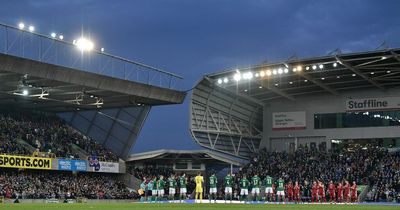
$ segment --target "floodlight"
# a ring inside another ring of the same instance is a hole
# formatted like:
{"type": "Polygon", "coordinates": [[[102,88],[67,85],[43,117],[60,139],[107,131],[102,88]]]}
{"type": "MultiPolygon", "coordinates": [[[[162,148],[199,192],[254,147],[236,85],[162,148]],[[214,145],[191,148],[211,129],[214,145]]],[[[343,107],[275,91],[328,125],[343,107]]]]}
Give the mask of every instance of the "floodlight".
{"type": "Polygon", "coordinates": [[[319,67],[321,69],[323,69],[324,65],[323,67],[323,64],[320,64],[319,67]]]}
{"type": "Polygon", "coordinates": [[[277,74],[277,70],[275,68],[272,72],[273,75],[276,75],[277,74]]]}
{"type": "Polygon", "coordinates": [[[101,48],[101,52],[104,52],[104,48],[101,48]]]}
{"type": "Polygon", "coordinates": [[[223,81],[225,82],[223,83],[228,83],[229,79],[228,81],[228,78],[225,77],[223,81]]]}
{"type": "Polygon", "coordinates": [[[286,67],[284,70],[284,73],[288,73],[288,69],[286,67]]]}
{"type": "Polygon", "coordinates": [[[248,79],[248,80],[252,79],[253,75],[251,72],[247,72],[243,74],[243,79],[248,79]]]}
{"type": "Polygon", "coordinates": [[[374,75],[374,72],[369,73],[372,75],[374,75]]]}
{"type": "Polygon", "coordinates": [[[259,89],[262,89],[262,86],[259,86],[259,89]]]}
{"type": "Polygon", "coordinates": [[[265,75],[264,71],[260,71],[260,76],[262,77],[266,76],[265,75]]]}
{"type": "Polygon", "coordinates": [[[389,70],[385,73],[389,73],[388,74],[392,72],[389,70]]]}
{"type": "Polygon", "coordinates": [[[294,83],[290,81],[289,84],[293,84],[294,83]]]}
{"type": "Polygon", "coordinates": [[[31,25],[32,26],[28,26],[30,27],[28,28],[30,32],[34,32],[35,28],[35,27],[31,25]]]}
{"type": "Polygon", "coordinates": [[[63,35],[60,35],[59,38],[61,40],[63,40],[64,36],[63,38],[63,35]]]}
{"type": "Polygon", "coordinates": [[[218,84],[222,84],[222,79],[218,79],[218,84]]]}
{"type": "Polygon", "coordinates": [[[282,74],[283,72],[282,68],[279,68],[278,70],[278,74],[282,74]]]}
{"type": "Polygon", "coordinates": [[[297,66],[297,70],[300,71],[302,70],[302,66],[297,66]]]}
{"type": "Polygon", "coordinates": [[[324,76],[323,78],[322,76],[321,80],[325,80],[324,76]]]}
{"type": "Polygon", "coordinates": [[[293,67],[293,72],[296,72],[297,70],[296,66],[294,69],[293,67]]]}
{"type": "Polygon", "coordinates": [[[241,80],[241,76],[240,72],[236,73],[234,76],[234,80],[236,81],[240,81],[241,80]]]}
{"type": "Polygon", "coordinates": [[[56,37],[56,33],[52,32],[51,35],[52,38],[55,38],[56,37]]]}
{"type": "Polygon", "coordinates": [[[317,68],[316,64],[315,66],[314,64],[312,67],[313,70],[316,70],[317,68]]]}
{"type": "Polygon", "coordinates": [[[355,75],[357,74],[352,74],[353,77],[357,76],[355,75]]]}
{"type": "Polygon", "coordinates": [[[93,42],[88,39],[87,39],[83,37],[82,37],[78,39],[75,44],[80,50],[85,51],[89,51],[93,49],[94,47],[94,46],[93,42]]]}
{"type": "Polygon", "coordinates": [[[29,94],[28,90],[24,89],[22,92],[22,95],[27,96],[29,94]]]}
{"type": "Polygon", "coordinates": [[[269,70],[267,70],[266,73],[267,76],[270,76],[271,75],[271,71],[269,70]]]}
{"type": "Polygon", "coordinates": [[[19,29],[23,30],[25,26],[25,24],[21,22],[21,24],[20,22],[18,26],[19,28],[19,29]]]}
{"type": "Polygon", "coordinates": [[[306,70],[309,70],[310,67],[309,68],[307,65],[306,70]]]}
{"type": "Polygon", "coordinates": [[[337,63],[335,63],[337,62],[333,63],[333,67],[337,67],[337,63]]]}

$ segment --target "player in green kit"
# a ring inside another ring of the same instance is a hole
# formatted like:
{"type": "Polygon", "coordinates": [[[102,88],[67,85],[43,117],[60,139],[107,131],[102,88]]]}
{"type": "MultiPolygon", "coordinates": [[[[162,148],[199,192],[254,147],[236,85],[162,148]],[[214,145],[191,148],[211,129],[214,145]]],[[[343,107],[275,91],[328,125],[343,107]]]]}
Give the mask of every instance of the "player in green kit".
{"type": "Polygon", "coordinates": [[[233,177],[229,172],[225,178],[224,177],[225,193],[225,204],[227,200],[229,196],[230,199],[230,202],[232,202],[232,193],[233,181],[233,177]]]}
{"type": "Polygon", "coordinates": [[[277,190],[278,202],[282,201],[283,203],[285,198],[284,185],[284,180],[281,178],[279,178],[277,182],[277,190]]]}
{"type": "Polygon", "coordinates": [[[185,175],[185,173],[183,173],[182,176],[179,177],[180,193],[180,202],[182,202],[182,200],[185,200],[187,191],[187,179],[185,175]]]}
{"type": "Polygon", "coordinates": [[[213,174],[209,177],[209,183],[210,187],[209,194],[209,200],[210,204],[213,196],[214,202],[215,203],[216,203],[217,191],[217,182],[218,184],[217,177],[216,178],[215,173],[211,173],[213,174]]]}
{"type": "Polygon", "coordinates": [[[158,197],[158,201],[162,201],[164,196],[164,191],[165,183],[163,175],[162,174],[157,182],[157,187],[158,197]]]}
{"type": "Polygon", "coordinates": [[[268,202],[272,202],[273,192],[273,180],[271,176],[267,175],[264,180],[265,192],[265,198],[264,200],[268,202]]]}
{"type": "Polygon", "coordinates": [[[175,179],[175,176],[173,175],[172,174],[170,178],[168,178],[169,190],[169,199],[173,201],[175,198],[176,189],[177,183],[175,179]]]}
{"type": "Polygon", "coordinates": [[[252,178],[251,180],[252,188],[252,194],[253,200],[257,201],[258,203],[260,194],[261,178],[257,175],[259,174],[255,174],[252,178]]]}
{"type": "Polygon", "coordinates": [[[148,191],[151,192],[151,196],[149,197],[148,198],[149,201],[152,202],[156,200],[157,193],[156,186],[157,180],[155,176],[154,175],[153,179],[150,180],[147,186],[148,187],[148,191]]]}
{"type": "Polygon", "coordinates": [[[248,194],[249,182],[247,178],[246,179],[246,175],[243,175],[243,177],[239,182],[240,187],[240,191],[241,201],[244,201],[246,204],[248,194]]]}

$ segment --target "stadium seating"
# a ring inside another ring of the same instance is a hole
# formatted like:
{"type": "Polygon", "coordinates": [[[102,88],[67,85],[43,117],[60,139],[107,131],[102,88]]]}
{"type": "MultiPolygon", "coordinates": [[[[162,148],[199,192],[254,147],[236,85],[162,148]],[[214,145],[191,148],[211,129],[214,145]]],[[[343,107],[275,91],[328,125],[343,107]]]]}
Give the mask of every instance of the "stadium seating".
{"type": "Polygon", "coordinates": [[[17,197],[25,199],[50,199],[48,198],[64,199],[82,197],[90,199],[130,199],[137,198],[137,193],[129,192],[123,182],[117,181],[117,175],[110,174],[90,173],[79,173],[74,175],[69,172],[49,171],[20,171],[13,169],[0,170],[0,197],[3,196],[6,198],[15,198],[17,197]]]}
{"type": "Polygon", "coordinates": [[[118,161],[118,157],[109,150],[96,143],[88,137],[86,137],[70,127],[55,115],[36,112],[20,112],[4,111],[4,110],[0,112],[0,133],[1,131],[0,141],[4,142],[0,148],[0,153],[19,154],[32,154],[32,152],[22,145],[17,143],[17,139],[22,139],[33,147],[38,149],[42,152],[55,154],[58,157],[79,158],[83,158],[73,152],[72,145],[75,144],[86,152],[88,156],[98,156],[102,158],[106,161],[118,161]]]}

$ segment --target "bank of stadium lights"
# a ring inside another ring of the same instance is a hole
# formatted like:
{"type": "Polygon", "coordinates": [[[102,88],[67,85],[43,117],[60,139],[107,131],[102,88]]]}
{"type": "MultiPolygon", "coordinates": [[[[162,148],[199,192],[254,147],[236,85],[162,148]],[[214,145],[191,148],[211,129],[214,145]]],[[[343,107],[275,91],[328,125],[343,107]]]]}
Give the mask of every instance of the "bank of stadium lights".
{"type": "Polygon", "coordinates": [[[323,69],[324,67],[323,63],[322,65],[321,63],[319,66],[319,69],[323,69]]]}
{"type": "Polygon", "coordinates": [[[217,82],[218,84],[222,84],[222,79],[218,79],[217,82]]]}
{"type": "Polygon", "coordinates": [[[103,53],[105,49],[103,48],[101,48],[101,52],[103,53]]]}
{"type": "Polygon", "coordinates": [[[229,82],[229,79],[225,77],[223,81],[225,84],[229,82]]]}
{"type": "Polygon", "coordinates": [[[62,40],[64,39],[64,36],[63,35],[59,35],[59,39],[62,40]]]}
{"type": "Polygon", "coordinates": [[[56,38],[57,34],[56,36],[56,33],[53,32],[50,34],[52,38],[56,38]]]}

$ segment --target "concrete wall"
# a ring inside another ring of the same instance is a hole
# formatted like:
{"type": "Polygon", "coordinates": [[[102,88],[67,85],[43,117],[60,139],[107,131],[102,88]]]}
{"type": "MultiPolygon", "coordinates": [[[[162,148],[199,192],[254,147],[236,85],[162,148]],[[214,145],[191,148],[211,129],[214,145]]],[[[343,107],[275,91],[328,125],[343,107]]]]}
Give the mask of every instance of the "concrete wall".
{"type": "Polygon", "coordinates": [[[327,93],[310,96],[296,97],[295,101],[284,100],[267,103],[263,109],[263,137],[260,148],[274,149],[281,150],[288,149],[288,145],[296,139],[298,144],[302,144],[306,143],[315,142],[320,143],[325,141],[328,149],[330,149],[331,145],[331,139],[349,139],[378,138],[396,138],[400,137],[400,130],[398,126],[386,127],[375,127],[353,128],[329,129],[314,129],[314,114],[329,113],[341,113],[346,112],[346,107],[345,105],[346,99],[353,98],[364,98],[381,97],[400,96],[400,88],[385,91],[374,89],[352,91],[342,93],[338,96],[327,93]],[[306,111],[306,129],[302,130],[294,130],[272,131],[272,112],[291,112],[294,111],[306,111]]]}

